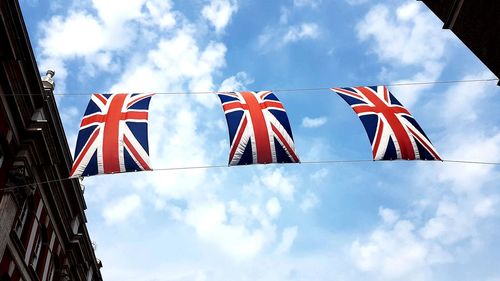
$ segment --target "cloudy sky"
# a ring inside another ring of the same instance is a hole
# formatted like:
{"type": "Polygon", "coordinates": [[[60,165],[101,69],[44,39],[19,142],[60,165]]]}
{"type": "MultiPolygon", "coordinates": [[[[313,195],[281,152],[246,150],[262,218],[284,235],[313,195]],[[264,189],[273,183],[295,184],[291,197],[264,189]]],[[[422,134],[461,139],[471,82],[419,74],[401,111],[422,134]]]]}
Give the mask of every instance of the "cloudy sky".
{"type": "MultiPolygon", "coordinates": [[[[187,281],[242,280],[500,280],[498,265],[500,258],[500,171],[499,166],[397,161],[306,165],[278,165],[153,172],[91,177],[84,180],[89,232],[97,247],[96,254],[103,262],[102,272],[105,280],[187,281]]],[[[40,71],[54,68],[59,108],[70,146],[73,151],[80,120],[89,98],[91,92],[171,92],[233,90],[262,90],[354,86],[442,80],[480,79],[495,77],[478,60],[421,2],[412,0],[275,0],[129,0],[20,0],[40,71]]],[[[444,159],[500,162],[500,89],[495,82],[470,83],[390,87],[391,91],[412,112],[444,159]]],[[[225,121],[217,96],[209,95],[156,95],[151,102],[150,127],[150,151],[153,168],[227,164],[228,139],[225,121]]],[[[370,145],[359,119],[339,96],[326,90],[289,92],[276,91],[288,112],[299,157],[304,161],[371,159],[370,145]]]]}

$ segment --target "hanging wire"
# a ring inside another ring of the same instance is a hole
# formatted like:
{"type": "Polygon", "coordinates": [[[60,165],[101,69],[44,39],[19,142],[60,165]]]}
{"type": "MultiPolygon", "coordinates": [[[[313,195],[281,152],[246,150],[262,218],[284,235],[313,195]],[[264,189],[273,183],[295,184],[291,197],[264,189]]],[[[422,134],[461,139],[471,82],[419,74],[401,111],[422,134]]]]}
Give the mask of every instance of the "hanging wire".
{"type": "Polygon", "coordinates": [[[477,161],[473,161],[455,160],[441,160],[444,162],[452,163],[467,164],[471,164],[488,165],[500,165],[500,162],[489,162],[477,161]]]}
{"type": "MultiPolygon", "coordinates": [[[[455,80],[441,81],[415,82],[398,83],[386,84],[386,86],[396,87],[403,86],[431,85],[440,84],[465,83],[483,82],[498,81],[498,78],[489,78],[487,79],[455,80]]],[[[200,166],[168,167],[155,169],[146,171],[136,171],[140,172],[171,171],[182,170],[209,169],[216,168],[224,168],[229,166],[227,165],[202,165],[200,166]]],[[[374,162],[374,160],[320,160],[318,161],[304,161],[299,164],[328,164],[351,163],[374,162]]],[[[184,95],[189,94],[193,95],[200,94],[207,94],[226,93],[231,91],[193,91],[191,92],[164,92],[154,93],[157,95],[184,95]]],[[[1,188],[0,191],[6,191],[19,188],[27,187],[38,184],[43,184],[74,179],[76,178],[60,178],[62,179],[57,179],[32,183],[23,185],[13,186],[5,188],[1,188]]],[[[463,160],[442,160],[441,162],[464,164],[483,165],[500,165],[500,162],[469,161],[463,160]]],[[[328,90],[333,87],[318,87],[316,88],[305,88],[283,89],[274,89],[273,92],[298,92],[313,91],[328,90]]],[[[91,95],[91,93],[55,93],[52,95],[67,96],[84,96],[91,95]]],[[[26,96],[35,95],[35,94],[12,94],[9,96],[26,96]]],[[[101,175],[110,175],[108,174],[98,174],[101,175]]]]}
{"type": "MultiPolygon", "coordinates": [[[[500,80],[497,78],[490,78],[486,79],[481,79],[459,80],[437,81],[410,82],[400,83],[378,84],[372,84],[375,85],[383,85],[393,87],[413,86],[442,84],[465,83],[487,82],[496,81],[500,80]]],[[[201,95],[210,94],[225,93],[236,92],[234,91],[180,91],[176,92],[151,92],[157,95],[201,95]]],[[[310,88],[303,88],[277,89],[273,89],[269,91],[275,92],[279,92],[283,93],[288,92],[307,92],[327,90],[337,87],[315,87],[310,88]]],[[[53,93],[54,96],[88,96],[94,93],[74,92],[69,92],[65,93],[53,93]]],[[[4,96],[28,96],[37,95],[39,94],[25,93],[21,93],[19,94],[10,94],[4,96]]],[[[113,94],[111,93],[100,93],[103,94],[113,94]]]]}
{"type": "MultiPolygon", "coordinates": [[[[188,170],[207,169],[221,168],[244,167],[243,165],[236,166],[220,165],[201,165],[199,166],[189,166],[173,167],[157,168],[152,170],[140,171],[134,171],[137,172],[147,172],[172,171],[188,170]]],[[[272,163],[275,164],[300,164],[304,165],[313,164],[336,164],[359,163],[376,162],[380,162],[380,161],[364,159],[360,159],[356,160],[329,160],[307,161],[303,161],[299,163],[272,163]]],[[[69,180],[75,180],[79,178],[63,178],[59,179],[35,182],[28,184],[8,187],[4,188],[0,188],[0,191],[3,192],[25,187],[33,186],[34,185],[51,183],[69,180]]],[[[422,161],[425,162],[434,162],[462,164],[475,165],[500,165],[500,162],[471,161],[463,160],[443,160],[439,161],[422,161]]],[[[99,176],[110,175],[125,174],[123,173],[103,174],[99,174],[92,177],[99,176]]],[[[392,162],[396,161],[400,162],[407,161],[412,161],[410,160],[391,160],[388,162],[392,162]]],[[[257,164],[260,165],[270,165],[268,164],[257,164]]],[[[80,178],[83,179],[84,177],[80,178]]]]}

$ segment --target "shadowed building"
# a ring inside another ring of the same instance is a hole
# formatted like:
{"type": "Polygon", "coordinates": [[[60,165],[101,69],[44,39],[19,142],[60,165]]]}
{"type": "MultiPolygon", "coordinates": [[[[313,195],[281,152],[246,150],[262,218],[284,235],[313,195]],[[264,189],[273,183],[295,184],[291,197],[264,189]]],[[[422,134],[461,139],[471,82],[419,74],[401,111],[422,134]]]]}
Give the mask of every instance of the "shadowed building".
{"type": "Polygon", "coordinates": [[[500,77],[500,1],[496,0],[421,0],[435,14],[442,20],[444,24],[443,28],[451,30],[497,77],[500,77]]]}
{"type": "Polygon", "coordinates": [[[67,180],[72,161],[53,93],[54,85],[52,78],[54,72],[48,71],[46,76],[41,80],[18,3],[13,0],[0,1],[0,249],[0,280],[37,280],[41,281],[70,280],[101,281],[102,277],[100,272],[101,264],[96,258],[86,226],[85,205],[82,187],[77,179],[67,180]]]}

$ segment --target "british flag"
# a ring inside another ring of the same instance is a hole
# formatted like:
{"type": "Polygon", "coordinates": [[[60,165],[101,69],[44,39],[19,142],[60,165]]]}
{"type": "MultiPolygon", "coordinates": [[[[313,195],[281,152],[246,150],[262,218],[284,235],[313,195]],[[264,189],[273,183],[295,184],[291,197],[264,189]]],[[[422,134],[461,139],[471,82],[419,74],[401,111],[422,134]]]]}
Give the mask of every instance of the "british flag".
{"type": "Polygon", "coordinates": [[[386,86],[369,87],[331,88],[331,90],[340,95],[352,108],[361,120],[364,126],[372,146],[373,160],[392,160],[399,159],[412,160],[416,159],[429,160],[441,160],[441,159],[432,144],[419,125],[410,113],[389,91],[386,86]]]}
{"type": "Polygon", "coordinates": [[[278,99],[271,91],[247,92],[218,93],[219,97],[221,101],[228,125],[230,142],[229,165],[234,165],[278,163],[296,163],[300,161],[295,151],[292,133],[289,121],[285,110],[282,104],[278,99]]]}
{"type": "Polygon", "coordinates": [[[148,143],[148,113],[149,105],[152,94],[93,94],[82,119],[75,149],[75,158],[70,177],[76,177],[144,170],[151,170],[148,143]]]}

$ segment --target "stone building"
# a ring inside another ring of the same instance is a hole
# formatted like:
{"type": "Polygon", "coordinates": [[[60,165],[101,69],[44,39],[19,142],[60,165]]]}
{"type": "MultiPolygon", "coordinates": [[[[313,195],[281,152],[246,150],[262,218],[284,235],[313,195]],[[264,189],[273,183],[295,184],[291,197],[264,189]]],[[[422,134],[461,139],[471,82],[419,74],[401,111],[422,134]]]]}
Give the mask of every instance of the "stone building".
{"type": "Polygon", "coordinates": [[[0,280],[38,280],[42,281],[65,280],[75,280],[96,281],[103,280],[100,271],[102,264],[95,256],[94,249],[86,226],[85,205],[82,186],[77,179],[67,180],[71,166],[72,159],[53,94],[54,84],[52,77],[55,73],[49,70],[44,78],[40,77],[18,2],[14,0],[0,1],[0,246],[0,280]]]}

